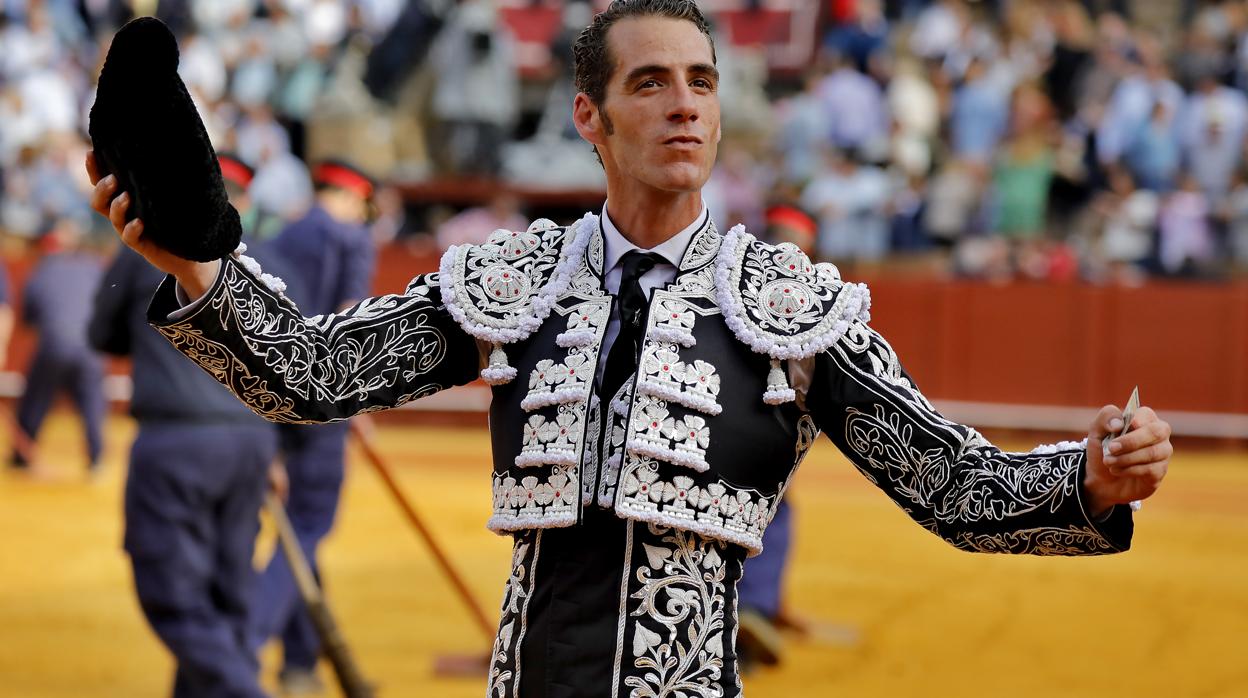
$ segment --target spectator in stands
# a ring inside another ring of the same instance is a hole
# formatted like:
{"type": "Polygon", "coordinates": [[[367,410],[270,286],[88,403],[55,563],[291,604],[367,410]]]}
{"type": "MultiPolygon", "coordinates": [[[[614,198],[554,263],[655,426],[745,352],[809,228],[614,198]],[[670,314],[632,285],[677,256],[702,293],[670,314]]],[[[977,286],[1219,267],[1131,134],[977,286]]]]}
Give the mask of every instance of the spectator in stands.
{"type": "Polygon", "coordinates": [[[765,204],[764,195],[770,187],[769,174],[766,170],[746,148],[726,142],[721,144],[718,161],[710,179],[703,189],[703,196],[714,220],[725,229],[737,224],[744,224],[749,229],[762,229],[765,204]]]}
{"type": "Polygon", "coordinates": [[[924,176],[929,172],[933,160],[932,145],[938,138],[942,115],[939,94],[919,64],[911,60],[897,62],[896,73],[887,88],[888,107],[894,121],[891,149],[891,157],[894,164],[907,175],[924,176]]]}
{"type": "Polygon", "coordinates": [[[832,123],[830,114],[825,111],[819,88],[823,78],[822,74],[813,69],[804,76],[803,91],[777,102],[775,106],[775,119],[778,125],[774,136],[773,147],[781,156],[784,164],[781,176],[787,181],[795,183],[806,183],[822,168],[825,151],[830,147],[832,123]]]}
{"type": "Polygon", "coordinates": [[[1140,127],[1126,150],[1124,160],[1132,175],[1143,188],[1163,193],[1168,192],[1174,187],[1181,163],[1181,154],[1175,115],[1163,100],[1154,102],[1152,115],[1148,122],[1140,127]]]}
{"type": "Polygon", "coordinates": [[[1049,190],[1054,174],[1053,128],[1051,106],[1046,97],[1038,88],[1029,85],[1019,88],[1015,93],[1012,102],[1010,134],[999,154],[993,170],[993,187],[996,213],[994,231],[1009,241],[1020,256],[1026,256],[1039,244],[1046,231],[1046,216],[1049,190]]]}
{"type": "Polygon", "coordinates": [[[967,234],[981,232],[982,228],[977,222],[988,175],[988,165],[974,160],[954,160],[945,165],[932,179],[926,192],[922,222],[926,235],[938,246],[950,250],[967,234]]]}
{"type": "Polygon", "coordinates": [[[847,56],[859,71],[866,72],[870,58],[877,52],[887,47],[890,27],[884,15],[881,0],[856,0],[849,9],[850,15],[846,20],[833,26],[825,36],[823,44],[826,50],[834,54],[847,56]]]}
{"type": "Polygon", "coordinates": [[[1125,285],[1138,285],[1144,280],[1147,264],[1153,252],[1160,198],[1157,193],[1146,188],[1136,188],[1130,172],[1122,167],[1111,168],[1110,179],[1112,189],[1099,197],[1093,207],[1100,221],[1100,233],[1095,256],[1104,263],[1107,279],[1125,285]]]}
{"type": "Polygon", "coordinates": [[[1182,177],[1179,189],[1167,197],[1160,212],[1159,223],[1159,261],[1164,272],[1173,275],[1197,276],[1209,273],[1216,258],[1216,249],[1210,220],[1212,209],[1208,198],[1201,190],[1195,177],[1189,174],[1182,177]]]}
{"type": "MultiPolygon", "coordinates": [[[[275,150],[272,145],[266,145],[262,151],[261,158],[256,168],[256,173],[248,190],[252,204],[261,218],[289,223],[301,217],[312,203],[313,193],[309,172],[304,162],[286,150],[275,150]]],[[[263,227],[255,232],[258,239],[266,239],[276,231],[263,227]]]]}
{"type": "Polygon", "coordinates": [[[432,50],[430,57],[431,66],[438,78],[433,98],[433,112],[441,122],[443,137],[436,139],[443,147],[442,155],[448,170],[455,174],[493,175],[499,173],[501,148],[518,117],[519,99],[512,40],[508,32],[496,23],[494,7],[484,0],[466,0],[457,7],[432,50]]]}
{"type": "Polygon", "coordinates": [[[953,154],[958,158],[983,163],[991,162],[997,147],[1006,132],[1008,124],[1010,95],[1007,88],[989,75],[985,59],[976,57],[968,66],[963,84],[955,93],[950,118],[951,145],[953,154]]]}
{"type": "Polygon", "coordinates": [[[1080,106],[1084,78],[1092,69],[1095,62],[1094,52],[1096,37],[1094,28],[1086,8],[1075,0],[1067,0],[1059,3],[1052,13],[1052,23],[1056,41],[1052,49],[1051,61],[1044,75],[1045,88],[1053,102],[1059,117],[1065,121],[1074,117],[1080,106]]]}
{"type": "Polygon", "coordinates": [[[1227,239],[1232,264],[1242,271],[1248,270],[1248,174],[1241,168],[1237,173],[1233,187],[1227,198],[1223,212],[1227,227],[1227,239]]]}
{"type": "Polygon", "coordinates": [[[1177,115],[1183,111],[1186,98],[1181,88],[1169,78],[1164,62],[1149,42],[1142,42],[1138,58],[1124,67],[1128,72],[1116,86],[1099,127],[1097,135],[1098,155],[1102,163],[1110,164],[1119,160],[1132,141],[1155,113],[1154,105],[1162,103],[1167,113],[1177,115]]]}
{"type": "Polygon", "coordinates": [[[936,0],[920,13],[910,36],[910,49],[916,55],[925,59],[942,59],[955,49],[967,30],[968,20],[965,7],[959,0],[936,0]]]}
{"type": "Polygon", "coordinates": [[[1245,135],[1248,131],[1248,100],[1241,91],[1219,84],[1215,75],[1205,74],[1199,80],[1195,92],[1190,96],[1179,125],[1183,159],[1202,191],[1213,201],[1220,200],[1229,190],[1232,178],[1242,159],[1245,135]]]}
{"type": "Polygon", "coordinates": [[[812,180],[802,193],[801,205],[819,220],[819,230],[816,248],[819,259],[843,263],[858,261],[878,261],[887,253],[889,238],[889,228],[886,209],[890,194],[889,180],[882,170],[873,166],[860,164],[852,154],[836,151],[829,156],[829,169],[812,180]]]}
{"type": "Polygon", "coordinates": [[[873,148],[878,149],[885,144],[889,131],[889,118],[883,94],[878,84],[869,77],[855,69],[845,56],[832,55],[829,59],[832,72],[820,82],[818,93],[824,109],[831,123],[831,139],[834,146],[841,149],[854,150],[873,148]]]}
{"type": "Polygon", "coordinates": [[[434,233],[440,250],[445,250],[451,246],[455,245],[484,243],[491,232],[500,229],[511,231],[521,231],[528,228],[528,220],[520,213],[518,197],[505,189],[498,189],[485,205],[468,208],[442,223],[434,233]]]}
{"type": "Polygon", "coordinates": [[[33,172],[39,156],[38,151],[34,146],[27,145],[22,148],[17,155],[14,162],[5,168],[3,199],[0,203],[0,225],[10,234],[28,238],[36,237],[43,223],[43,214],[33,194],[33,172]]]}

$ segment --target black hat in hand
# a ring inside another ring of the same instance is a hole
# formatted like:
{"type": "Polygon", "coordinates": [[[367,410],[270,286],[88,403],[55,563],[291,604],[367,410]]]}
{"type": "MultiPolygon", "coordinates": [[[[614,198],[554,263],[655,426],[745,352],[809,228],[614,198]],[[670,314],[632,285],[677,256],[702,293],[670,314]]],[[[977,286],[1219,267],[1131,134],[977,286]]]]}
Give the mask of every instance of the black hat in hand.
{"type": "Polygon", "coordinates": [[[115,34],[99,79],[96,100],[91,109],[89,130],[100,175],[113,174],[118,178],[118,187],[131,195],[127,218],[142,218],[145,236],[163,249],[189,260],[204,262],[218,259],[232,252],[240,242],[242,230],[238,213],[228,202],[218,161],[190,95],[177,72],[179,53],[175,38],[162,21],[144,16],[128,23],[115,34]]]}

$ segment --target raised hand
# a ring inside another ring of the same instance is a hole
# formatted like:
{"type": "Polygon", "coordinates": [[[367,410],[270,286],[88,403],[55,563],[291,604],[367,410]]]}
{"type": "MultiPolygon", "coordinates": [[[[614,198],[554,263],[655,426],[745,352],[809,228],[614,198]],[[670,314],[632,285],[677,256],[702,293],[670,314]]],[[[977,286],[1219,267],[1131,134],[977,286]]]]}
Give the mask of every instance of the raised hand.
{"type": "Polygon", "coordinates": [[[101,177],[93,152],[87,152],[86,167],[89,178],[94,187],[90,200],[92,208],[109,219],[123,243],[142,256],[156,268],[174,276],[190,298],[197,298],[208,291],[216,277],[219,269],[219,261],[200,263],[184,259],[161,248],[143,237],[143,222],[139,218],[126,222],[126,213],[131,202],[130,194],[123,191],[117,195],[117,179],[112,175],[101,177]]]}
{"type": "Polygon", "coordinates": [[[1123,426],[1121,408],[1108,404],[1099,411],[1089,431],[1087,446],[1087,469],[1083,484],[1091,514],[1098,517],[1114,505],[1145,499],[1155,493],[1166,474],[1173,449],[1170,441],[1171,427],[1150,408],[1142,407],[1135,413],[1130,430],[1126,435],[1108,440],[1108,455],[1104,455],[1103,443],[1111,436],[1120,432],[1123,426]]]}

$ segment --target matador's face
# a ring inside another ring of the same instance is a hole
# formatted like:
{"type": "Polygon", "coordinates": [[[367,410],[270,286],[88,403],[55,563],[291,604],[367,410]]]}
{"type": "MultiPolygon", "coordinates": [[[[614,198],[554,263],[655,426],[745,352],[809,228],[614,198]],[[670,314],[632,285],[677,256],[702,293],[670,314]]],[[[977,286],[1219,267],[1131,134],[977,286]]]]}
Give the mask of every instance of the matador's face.
{"type": "Polygon", "coordinates": [[[597,146],[609,179],[617,185],[632,186],[676,193],[699,191],[709,178],[720,138],[719,78],[709,40],[692,22],[662,17],[644,17],[621,20],[610,28],[607,37],[609,53],[615,64],[602,107],[585,107],[595,110],[582,134],[597,146]]]}

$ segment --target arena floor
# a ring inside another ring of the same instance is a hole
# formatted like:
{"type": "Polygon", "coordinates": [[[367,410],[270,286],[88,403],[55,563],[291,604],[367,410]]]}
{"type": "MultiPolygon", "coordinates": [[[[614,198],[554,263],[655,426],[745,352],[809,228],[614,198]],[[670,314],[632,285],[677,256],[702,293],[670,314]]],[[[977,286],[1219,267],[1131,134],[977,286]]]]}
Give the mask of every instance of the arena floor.
{"type": "MultiPolygon", "coordinates": [[[[917,527],[870,485],[825,441],[812,452],[792,490],[798,518],[795,564],[788,582],[792,607],[824,624],[822,641],[792,645],[786,665],[746,677],[746,695],[755,698],[802,696],[1090,696],[1248,696],[1248,453],[1181,451],[1163,492],[1138,515],[1134,550],[1123,556],[1089,559],[1044,559],[973,555],[955,551],[917,527]]],[[[51,475],[37,480],[4,473],[0,485],[0,696],[19,698],[143,697],[167,695],[173,663],[144,623],[133,597],[127,561],[120,548],[122,481],[132,423],[121,417],[110,420],[106,472],[88,484],[75,460],[80,450],[76,421],[58,414],[42,440],[51,475]]],[[[361,665],[386,698],[482,696],[484,678],[439,679],[432,674],[436,656],[489,651],[486,639],[476,630],[374,474],[355,456],[338,525],[324,550],[323,563],[335,611],[361,665]]],[[[377,433],[383,453],[398,467],[400,480],[491,613],[495,614],[509,557],[507,542],[484,530],[489,504],[484,430],[385,426],[377,433]]],[[[266,675],[271,675],[278,656],[265,654],[266,675]]]]}

